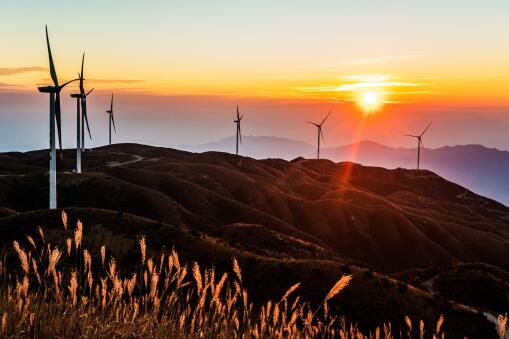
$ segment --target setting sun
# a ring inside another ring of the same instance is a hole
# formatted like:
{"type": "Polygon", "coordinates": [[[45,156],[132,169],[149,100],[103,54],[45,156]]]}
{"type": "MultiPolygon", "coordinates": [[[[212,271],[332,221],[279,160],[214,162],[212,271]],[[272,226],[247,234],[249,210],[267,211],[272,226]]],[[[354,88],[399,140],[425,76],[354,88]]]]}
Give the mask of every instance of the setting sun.
{"type": "Polygon", "coordinates": [[[381,93],[373,91],[369,91],[369,92],[360,93],[360,94],[357,100],[359,105],[365,113],[368,113],[373,112],[379,109],[382,103],[381,93]]]}
{"type": "Polygon", "coordinates": [[[377,104],[379,100],[378,95],[377,93],[373,92],[367,92],[369,93],[364,93],[363,98],[365,104],[369,105],[373,105],[377,104]]]}

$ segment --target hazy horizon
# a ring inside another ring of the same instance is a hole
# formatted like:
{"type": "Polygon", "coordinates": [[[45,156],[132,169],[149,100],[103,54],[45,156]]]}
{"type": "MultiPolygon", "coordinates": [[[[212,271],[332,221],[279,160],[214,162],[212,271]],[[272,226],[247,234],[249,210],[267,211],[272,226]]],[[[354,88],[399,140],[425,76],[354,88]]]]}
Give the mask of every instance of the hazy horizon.
{"type": "MultiPolygon", "coordinates": [[[[251,99],[223,98],[214,96],[200,97],[200,101],[194,96],[153,96],[149,102],[140,102],[138,98],[124,94],[117,94],[115,107],[117,134],[113,136],[113,142],[133,142],[168,147],[179,145],[196,145],[216,141],[233,135],[236,131],[233,122],[237,102],[244,117],[242,129],[244,135],[260,135],[281,137],[315,144],[316,132],[306,121],[319,119],[330,110],[334,112],[324,126],[325,141],[323,147],[330,147],[349,144],[357,141],[368,140],[394,147],[414,147],[415,141],[402,135],[408,133],[413,134],[419,132],[429,120],[434,122],[424,140],[426,147],[435,148],[447,145],[468,144],[480,144],[487,147],[509,150],[509,139],[506,134],[509,128],[508,110],[501,108],[444,108],[400,107],[386,108],[383,113],[366,116],[350,108],[351,104],[334,104],[311,101],[289,100],[283,103],[272,99],[251,99]],[[400,110],[409,110],[417,114],[404,114],[400,110]],[[208,105],[201,103],[205,98],[210,101],[208,105]],[[393,116],[400,116],[395,121],[393,116]]],[[[48,148],[48,97],[35,91],[28,93],[0,93],[0,151],[16,151],[48,148]]],[[[105,111],[109,103],[109,94],[99,90],[91,95],[87,101],[93,140],[85,140],[88,146],[96,147],[107,144],[108,130],[108,117],[105,111]]],[[[68,96],[68,91],[62,94],[63,145],[67,148],[75,147],[75,101],[68,96]]]]}

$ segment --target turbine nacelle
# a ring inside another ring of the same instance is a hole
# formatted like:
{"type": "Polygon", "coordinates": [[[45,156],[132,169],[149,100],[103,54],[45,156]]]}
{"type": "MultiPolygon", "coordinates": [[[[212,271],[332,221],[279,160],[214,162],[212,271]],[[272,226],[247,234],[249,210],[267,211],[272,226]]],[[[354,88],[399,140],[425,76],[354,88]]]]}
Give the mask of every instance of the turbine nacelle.
{"type": "Polygon", "coordinates": [[[38,87],[39,92],[46,93],[56,93],[57,91],[55,87],[53,86],[40,86],[42,87],[38,87]]]}

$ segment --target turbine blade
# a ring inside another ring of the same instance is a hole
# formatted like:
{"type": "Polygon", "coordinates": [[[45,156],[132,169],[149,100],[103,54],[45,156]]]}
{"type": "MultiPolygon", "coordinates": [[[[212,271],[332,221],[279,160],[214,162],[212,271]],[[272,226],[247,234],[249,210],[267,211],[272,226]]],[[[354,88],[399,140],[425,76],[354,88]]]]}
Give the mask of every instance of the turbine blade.
{"type": "Polygon", "coordinates": [[[79,88],[80,86],[80,92],[83,97],[85,94],[84,85],[83,87],[84,73],[84,61],[85,53],[83,53],[81,69],[81,72],[79,77],[80,79],[79,88]]]}
{"type": "Polygon", "coordinates": [[[57,130],[59,145],[60,150],[62,150],[62,146],[61,127],[61,115],[60,96],[60,92],[57,92],[56,94],[55,107],[55,116],[57,128],[57,130]]]}
{"type": "Polygon", "coordinates": [[[243,116],[242,114],[239,119],[239,122],[242,120],[243,116]]]}
{"type": "Polygon", "coordinates": [[[86,123],[87,128],[90,139],[92,139],[91,134],[91,133],[88,120],[87,110],[86,101],[86,97],[85,97],[81,98],[82,113],[85,121],[86,123]]]}
{"type": "Polygon", "coordinates": [[[317,127],[319,127],[319,125],[315,123],[311,122],[306,122],[309,124],[313,125],[317,127]]]}
{"type": "Polygon", "coordinates": [[[113,92],[111,98],[110,111],[113,111],[113,92]]]}
{"type": "Polygon", "coordinates": [[[236,108],[237,120],[239,120],[239,109],[237,104],[236,108]]]}
{"type": "Polygon", "coordinates": [[[422,139],[419,139],[420,144],[423,149],[424,147],[424,143],[423,145],[422,139]]]}
{"type": "Polygon", "coordinates": [[[326,121],[332,112],[330,111],[320,124],[321,125],[326,121]]]}
{"type": "Polygon", "coordinates": [[[46,30],[46,36],[48,53],[50,70],[50,74],[53,81],[55,87],[59,87],[58,80],[55,68],[54,63],[52,56],[48,33],[47,24],[45,28],[46,30]]]}
{"type": "Polygon", "coordinates": [[[412,137],[419,138],[419,136],[413,135],[404,135],[402,136],[412,137]]]}
{"type": "Polygon", "coordinates": [[[323,132],[321,126],[319,129],[319,133],[322,139],[322,141],[324,141],[324,137],[323,132]]]}
{"type": "Polygon", "coordinates": [[[91,95],[91,92],[95,89],[93,88],[87,93],[86,93],[85,97],[87,97],[90,93],[91,95]]]}
{"type": "Polygon", "coordinates": [[[84,117],[86,124],[90,140],[91,139],[92,139],[91,133],[88,120],[88,117],[85,113],[84,117]]]}
{"type": "Polygon", "coordinates": [[[420,135],[422,137],[431,125],[432,124],[431,120],[426,127],[420,135]]]}
{"type": "Polygon", "coordinates": [[[116,130],[114,118],[113,113],[110,114],[110,115],[113,125],[115,134],[116,134],[116,130]]]}
{"type": "Polygon", "coordinates": [[[82,58],[81,73],[83,76],[84,72],[84,61],[85,53],[83,53],[82,58]]]}
{"type": "Polygon", "coordinates": [[[59,93],[61,89],[62,89],[67,85],[72,82],[80,80],[81,79],[77,78],[72,80],[71,80],[67,82],[62,85],[58,86],[58,91],[59,93]]]}

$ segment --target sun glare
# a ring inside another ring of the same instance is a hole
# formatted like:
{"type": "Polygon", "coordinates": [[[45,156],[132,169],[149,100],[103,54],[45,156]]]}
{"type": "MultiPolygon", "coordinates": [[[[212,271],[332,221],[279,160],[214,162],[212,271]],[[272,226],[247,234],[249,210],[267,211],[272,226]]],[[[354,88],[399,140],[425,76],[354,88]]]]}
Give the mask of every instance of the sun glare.
{"type": "Polygon", "coordinates": [[[359,105],[365,113],[371,113],[378,110],[381,106],[382,102],[381,93],[373,91],[368,91],[370,92],[366,92],[360,93],[357,100],[359,105]]]}

